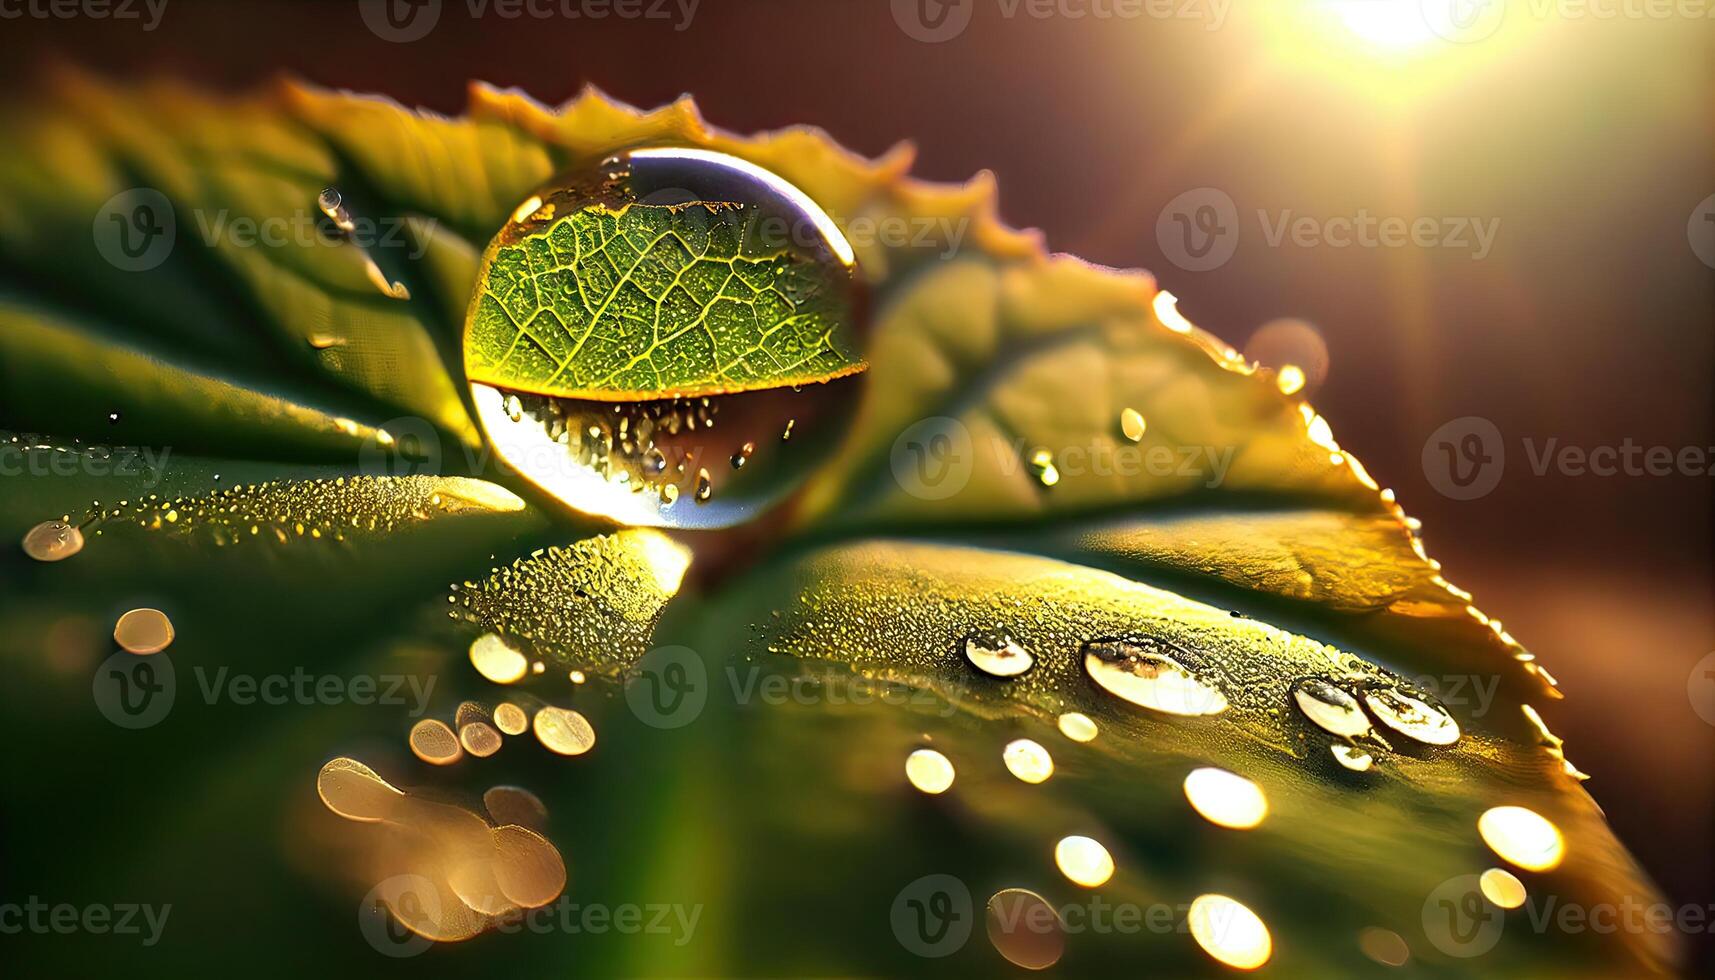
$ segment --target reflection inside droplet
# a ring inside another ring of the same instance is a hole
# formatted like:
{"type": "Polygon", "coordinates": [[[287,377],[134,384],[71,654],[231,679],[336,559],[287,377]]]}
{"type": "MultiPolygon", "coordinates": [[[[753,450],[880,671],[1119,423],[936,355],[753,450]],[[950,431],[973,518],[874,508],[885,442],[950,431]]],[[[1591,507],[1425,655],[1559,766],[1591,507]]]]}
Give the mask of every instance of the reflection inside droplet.
{"type": "Polygon", "coordinates": [[[1015,677],[1029,670],[1034,664],[1033,656],[1003,630],[986,630],[971,634],[964,641],[964,655],[970,663],[991,676],[1006,678],[1015,677]]]}
{"type": "Polygon", "coordinates": [[[1334,759],[1344,768],[1356,772],[1364,772],[1373,768],[1374,758],[1371,753],[1357,746],[1343,743],[1336,743],[1329,748],[1334,759]]]}
{"type": "Polygon", "coordinates": [[[1364,692],[1364,701],[1374,715],[1392,730],[1420,742],[1439,746],[1452,745],[1460,736],[1460,728],[1449,712],[1426,698],[1393,688],[1376,688],[1364,692]]]}
{"type": "Polygon", "coordinates": [[[1227,698],[1212,685],[1197,678],[1173,655],[1179,652],[1171,644],[1150,639],[1096,641],[1086,645],[1084,663],[1086,671],[1099,686],[1131,703],[1165,713],[1190,716],[1213,715],[1228,708],[1227,698]]]}
{"type": "Polygon", "coordinates": [[[1368,733],[1371,726],[1356,698],[1346,691],[1323,678],[1306,678],[1299,681],[1291,690],[1295,703],[1307,718],[1326,731],[1339,736],[1352,737],[1368,733]]]}
{"type": "Polygon", "coordinates": [[[502,460],[539,488],[577,510],[637,526],[718,527],[745,521],[785,496],[835,443],[857,403],[865,300],[850,243],[817,204],[779,177],[734,156],[694,149],[650,148],[618,155],[594,170],[573,173],[535,195],[497,235],[484,260],[465,336],[465,361],[479,424],[502,460]],[[798,423],[821,438],[790,441],[775,437],[798,423]]]}
{"type": "Polygon", "coordinates": [[[1224,769],[1205,767],[1194,770],[1185,778],[1183,786],[1186,797],[1197,812],[1211,822],[1221,826],[1236,829],[1249,829],[1261,824],[1268,812],[1267,799],[1260,787],[1252,781],[1224,769]]]}

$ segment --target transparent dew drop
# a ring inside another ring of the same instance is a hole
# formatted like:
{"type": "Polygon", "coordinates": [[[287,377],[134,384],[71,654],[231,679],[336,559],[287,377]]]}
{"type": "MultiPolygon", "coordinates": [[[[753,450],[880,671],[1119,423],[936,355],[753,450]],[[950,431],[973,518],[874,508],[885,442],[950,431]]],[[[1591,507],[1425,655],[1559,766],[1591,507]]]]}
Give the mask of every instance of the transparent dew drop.
{"type": "Polygon", "coordinates": [[[1060,715],[1057,721],[1058,728],[1064,736],[1074,741],[1083,743],[1092,741],[1098,736],[1098,730],[1094,721],[1084,714],[1076,712],[1068,712],[1060,715]]]}
{"type": "Polygon", "coordinates": [[[516,825],[540,832],[546,831],[548,813],[547,808],[535,794],[521,787],[510,785],[501,785],[490,788],[483,796],[485,808],[497,826],[516,825]]]}
{"type": "Polygon", "coordinates": [[[1371,726],[1358,701],[1354,696],[1326,679],[1313,677],[1301,679],[1293,687],[1292,696],[1299,709],[1308,719],[1327,732],[1348,738],[1369,734],[1371,726]]]}
{"type": "Polygon", "coordinates": [[[437,719],[423,719],[416,723],[410,731],[408,741],[413,754],[426,763],[443,766],[452,764],[462,758],[463,750],[458,738],[451,728],[444,722],[437,719]]]}
{"type": "Polygon", "coordinates": [[[1031,455],[1029,461],[1030,468],[1038,481],[1045,487],[1054,487],[1060,480],[1060,474],[1055,464],[1052,453],[1046,449],[1037,449],[1031,455]]]}
{"type": "Polygon", "coordinates": [[[1251,829],[1261,824],[1268,812],[1268,802],[1261,788],[1251,780],[1226,770],[1212,767],[1203,767],[1192,771],[1184,780],[1184,793],[1194,809],[1213,824],[1234,829],[1251,829]]]}
{"type": "Polygon", "coordinates": [[[29,558],[42,562],[56,562],[77,554],[84,547],[84,536],[79,528],[63,521],[53,520],[34,525],[23,537],[21,543],[23,550],[29,558]]]}
{"type": "Polygon", "coordinates": [[[1141,441],[1147,429],[1147,424],[1145,418],[1133,408],[1128,407],[1122,410],[1120,417],[1120,423],[1122,434],[1130,441],[1135,443],[1141,441]]]}
{"type": "Polygon", "coordinates": [[[743,159],[697,148],[645,147],[617,154],[610,165],[580,167],[535,190],[498,232],[484,255],[462,347],[476,420],[494,454],[520,477],[574,510],[633,527],[721,528],[749,521],[789,496],[840,442],[860,403],[867,298],[851,244],[830,217],[799,188],[743,159]],[[609,270],[615,262],[630,270],[617,293],[609,270]],[[754,448],[777,441],[779,449],[754,458],[754,448]],[[657,334],[632,328],[659,317],[657,334]]]}
{"type": "Polygon", "coordinates": [[[387,819],[394,813],[399,802],[405,798],[403,792],[394,787],[367,766],[352,758],[340,757],[327,762],[317,776],[317,793],[329,810],[347,819],[364,822],[376,822],[387,819]]]}
{"type": "Polygon", "coordinates": [[[937,795],[944,792],[952,786],[955,778],[955,770],[950,760],[937,750],[924,748],[914,751],[907,757],[905,767],[907,779],[913,787],[926,794],[937,795]]]}
{"type": "Polygon", "coordinates": [[[993,677],[1008,678],[1019,676],[1029,670],[1034,664],[1034,657],[1003,630],[986,630],[972,633],[965,638],[963,646],[965,658],[974,666],[993,677]]]}
{"type": "Polygon", "coordinates": [[[1376,718],[1393,731],[1422,743],[1440,746],[1452,745],[1461,735],[1459,725],[1446,710],[1428,700],[1395,688],[1376,688],[1364,692],[1364,701],[1376,718]]]}
{"type": "Polygon", "coordinates": [[[566,871],[563,859],[556,848],[540,834],[524,826],[507,825],[496,827],[492,833],[494,847],[493,874],[501,892],[510,901],[523,908],[536,908],[547,904],[559,896],[566,883],[566,871]]]}
{"type": "Polygon", "coordinates": [[[1003,760],[1008,770],[1017,778],[1025,783],[1038,784],[1044,782],[1052,776],[1054,769],[1053,761],[1047,749],[1035,741],[1027,739],[1018,739],[1007,744],[1003,751],[1003,760]]]}
{"type": "Polygon", "coordinates": [[[586,718],[580,712],[548,705],[537,712],[533,720],[533,730],[539,741],[550,750],[561,755],[572,756],[580,755],[590,750],[595,742],[595,731],[586,718]]]}
{"type": "Polygon", "coordinates": [[[1376,927],[1367,927],[1359,932],[1358,943],[1361,952],[1369,959],[1384,966],[1395,967],[1403,966],[1410,958],[1409,948],[1402,936],[1392,930],[1376,927]]]}
{"type": "Polygon", "coordinates": [[[1559,866],[1565,854],[1565,841],[1559,829],[1550,821],[1526,807],[1509,805],[1492,808],[1484,812],[1478,820],[1478,830],[1485,843],[1501,858],[1518,867],[1532,871],[1547,871],[1559,866]]]}
{"type": "Polygon", "coordinates": [[[1189,910],[1187,920],[1191,934],[1199,946],[1218,962],[1237,969],[1250,970],[1264,965],[1272,955],[1272,939],[1267,927],[1256,913],[1235,899],[1220,894],[1203,894],[1194,899],[1189,910]]]}
{"type": "Polygon", "coordinates": [[[1218,689],[1196,677],[1173,655],[1178,651],[1170,644],[1154,640],[1099,640],[1086,644],[1084,663],[1087,674],[1103,689],[1133,704],[1164,713],[1186,716],[1212,715],[1226,710],[1229,701],[1218,689]]]}
{"type": "Polygon", "coordinates": [[[1366,772],[1372,768],[1374,761],[1373,754],[1357,746],[1343,743],[1337,743],[1331,746],[1330,751],[1333,757],[1342,767],[1355,772],[1366,772]]]}
{"type": "Polygon", "coordinates": [[[1490,902],[1503,909],[1516,909],[1523,905],[1527,896],[1527,890],[1521,881],[1510,872],[1500,868],[1491,868],[1484,871],[1479,877],[1479,886],[1482,893],[1490,902]]]}
{"type": "Polygon", "coordinates": [[[523,678],[529,667],[527,658],[511,646],[501,637],[493,633],[485,633],[472,642],[469,649],[469,656],[472,664],[485,679],[498,684],[512,684],[523,678]]]}
{"type": "Polygon", "coordinates": [[[990,942],[1001,956],[1014,965],[1031,970],[1047,969],[1059,961],[1065,950],[1064,925],[1054,907],[1039,894],[1023,888],[1008,888],[995,893],[986,903],[987,932],[990,942]]]}
{"type": "Polygon", "coordinates": [[[494,720],[496,725],[503,734],[513,736],[521,734],[529,728],[529,719],[524,709],[515,703],[503,702],[496,707],[494,714],[494,720]]]}
{"type": "Polygon", "coordinates": [[[1115,864],[1109,852],[1100,842],[1085,836],[1068,836],[1061,839],[1056,846],[1055,853],[1056,864],[1063,874],[1073,883],[1089,888],[1099,887],[1111,879],[1115,871],[1115,864]]]}
{"type": "Polygon", "coordinates": [[[167,616],[159,610],[145,607],[131,610],[121,616],[115,625],[114,638],[120,647],[131,653],[139,655],[151,655],[163,650],[173,642],[175,635],[174,627],[167,616]]]}

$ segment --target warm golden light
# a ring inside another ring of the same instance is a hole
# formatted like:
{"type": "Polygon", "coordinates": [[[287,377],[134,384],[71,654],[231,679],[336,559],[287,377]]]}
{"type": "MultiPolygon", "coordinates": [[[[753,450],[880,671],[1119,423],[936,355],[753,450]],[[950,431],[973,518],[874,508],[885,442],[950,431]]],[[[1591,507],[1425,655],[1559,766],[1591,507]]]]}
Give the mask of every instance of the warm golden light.
{"type": "Polygon", "coordinates": [[[1479,878],[1480,890],[1487,899],[1497,906],[1506,909],[1514,909],[1523,905],[1527,893],[1524,885],[1515,875],[1503,869],[1491,868],[1482,873],[1479,878]]]}
{"type": "Polygon", "coordinates": [[[1086,836],[1068,836],[1058,842],[1055,852],[1056,864],[1064,875],[1074,883],[1085,887],[1094,888],[1104,884],[1112,877],[1115,871],[1115,864],[1109,852],[1100,842],[1086,836]]]}
{"type": "Polygon", "coordinates": [[[1249,779],[1219,768],[1203,767],[1192,771],[1184,780],[1184,792],[1194,809],[1213,824],[1234,829],[1249,829],[1261,824],[1268,812],[1267,799],[1260,787],[1249,779]]]}
{"type": "Polygon", "coordinates": [[[1324,5],[1328,13],[1355,38],[1365,43],[1382,48],[1403,49],[1436,42],[1437,36],[1430,25],[1423,0],[1333,0],[1324,5]]]}
{"type": "Polygon", "coordinates": [[[1519,867],[1533,871],[1548,871],[1559,865],[1565,854],[1565,842],[1559,830],[1553,823],[1530,809],[1519,806],[1500,806],[1485,811],[1478,820],[1478,831],[1487,845],[1501,858],[1519,867]]]}
{"type": "Polygon", "coordinates": [[[951,787],[955,777],[953,765],[945,755],[933,749],[919,749],[909,755],[906,762],[906,774],[909,781],[916,789],[931,795],[939,794],[951,787]]]}
{"type": "Polygon", "coordinates": [[[1255,969],[1267,962],[1272,953],[1272,939],[1266,925],[1251,909],[1234,899],[1219,894],[1204,894],[1193,900],[1188,915],[1189,928],[1194,939],[1208,954],[1223,964],[1239,969],[1255,969]]]}
{"type": "Polygon", "coordinates": [[[485,679],[498,684],[511,684],[523,678],[528,668],[528,663],[524,655],[507,644],[505,640],[496,634],[488,633],[477,638],[469,647],[469,657],[472,664],[485,679]]]}
{"type": "Polygon", "coordinates": [[[1003,759],[1008,770],[1017,778],[1026,783],[1037,784],[1045,781],[1053,775],[1054,765],[1048,750],[1037,742],[1027,739],[1019,739],[1007,744],[1003,752],[1003,759]]]}

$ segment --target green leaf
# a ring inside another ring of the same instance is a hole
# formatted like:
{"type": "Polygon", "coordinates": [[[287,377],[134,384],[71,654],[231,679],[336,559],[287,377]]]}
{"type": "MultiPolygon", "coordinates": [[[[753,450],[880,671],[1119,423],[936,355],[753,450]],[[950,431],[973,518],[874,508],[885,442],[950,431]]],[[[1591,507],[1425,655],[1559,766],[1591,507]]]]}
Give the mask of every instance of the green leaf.
{"type": "Polygon", "coordinates": [[[621,400],[698,396],[831,380],[863,369],[853,352],[843,295],[845,270],[825,269],[787,249],[760,248],[737,207],[712,205],[674,207],[631,204],[615,210],[593,205],[562,215],[524,234],[509,227],[489,250],[474,302],[466,367],[473,381],[553,396],[621,400]]]}

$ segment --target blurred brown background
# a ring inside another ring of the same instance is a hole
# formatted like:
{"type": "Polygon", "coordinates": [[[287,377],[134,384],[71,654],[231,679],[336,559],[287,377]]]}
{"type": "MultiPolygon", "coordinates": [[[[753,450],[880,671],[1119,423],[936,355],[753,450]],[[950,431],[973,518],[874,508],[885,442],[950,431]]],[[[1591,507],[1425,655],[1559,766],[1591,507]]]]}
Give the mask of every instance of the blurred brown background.
{"type": "MultiPolygon", "coordinates": [[[[799,0],[636,0],[646,17],[566,17],[560,0],[523,7],[493,0],[442,0],[435,26],[420,40],[395,44],[367,27],[358,2],[167,3],[152,31],[137,20],[8,16],[0,77],[16,82],[50,51],[120,75],[165,71],[234,90],[288,69],[325,85],[381,92],[446,113],[460,111],[468,78],[517,86],[550,103],[591,84],[645,107],[693,92],[710,122],[740,131],[812,122],[866,155],[914,138],[920,177],[959,181],[986,167],[998,175],[1006,220],[1045,229],[1049,246],[1109,265],[1152,269],[1191,319],[1242,348],[1261,323],[1286,315],[1314,323],[1329,350],[1329,374],[1312,396],[1344,445],[1426,525],[1430,552],[1557,675],[1569,697],[1544,711],[1619,831],[1677,903],[1711,902],[1711,781],[1715,730],[1692,709],[1697,697],[1715,721],[1715,679],[1693,669],[1715,646],[1710,474],[1595,476],[1533,471],[1529,451],[1546,445],[1700,447],[1714,466],[1715,225],[1694,212],[1714,191],[1710,64],[1715,22],[1673,16],[1599,19],[1515,0],[1492,36],[1443,40],[1384,0],[1184,0],[1125,10],[1100,1],[1058,0],[1057,12],[996,1],[799,0]],[[1269,216],[1473,219],[1496,230],[1490,250],[1448,239],[1432,247],[1270,243],[1257,211],[1269,216]],[[1492,493],[1465,502],[1442,495],[1424,471],[1424,442],[1444,423],[1467,415],[1491,420],[1505,443],[1506,469],[1492,493]],[[1211,186],[1234,201],[1240,225],[1231,259],[1207,272],[1180,269],[1156,232],[1166,206],[1185,191],[1211,186]],[[912,37],[929,20],[944,26],[969,19],[953,38],[930,44],[912,37]]],[[[393,8],[399,23],[418,13],[421,1],[393,8]]]]}

